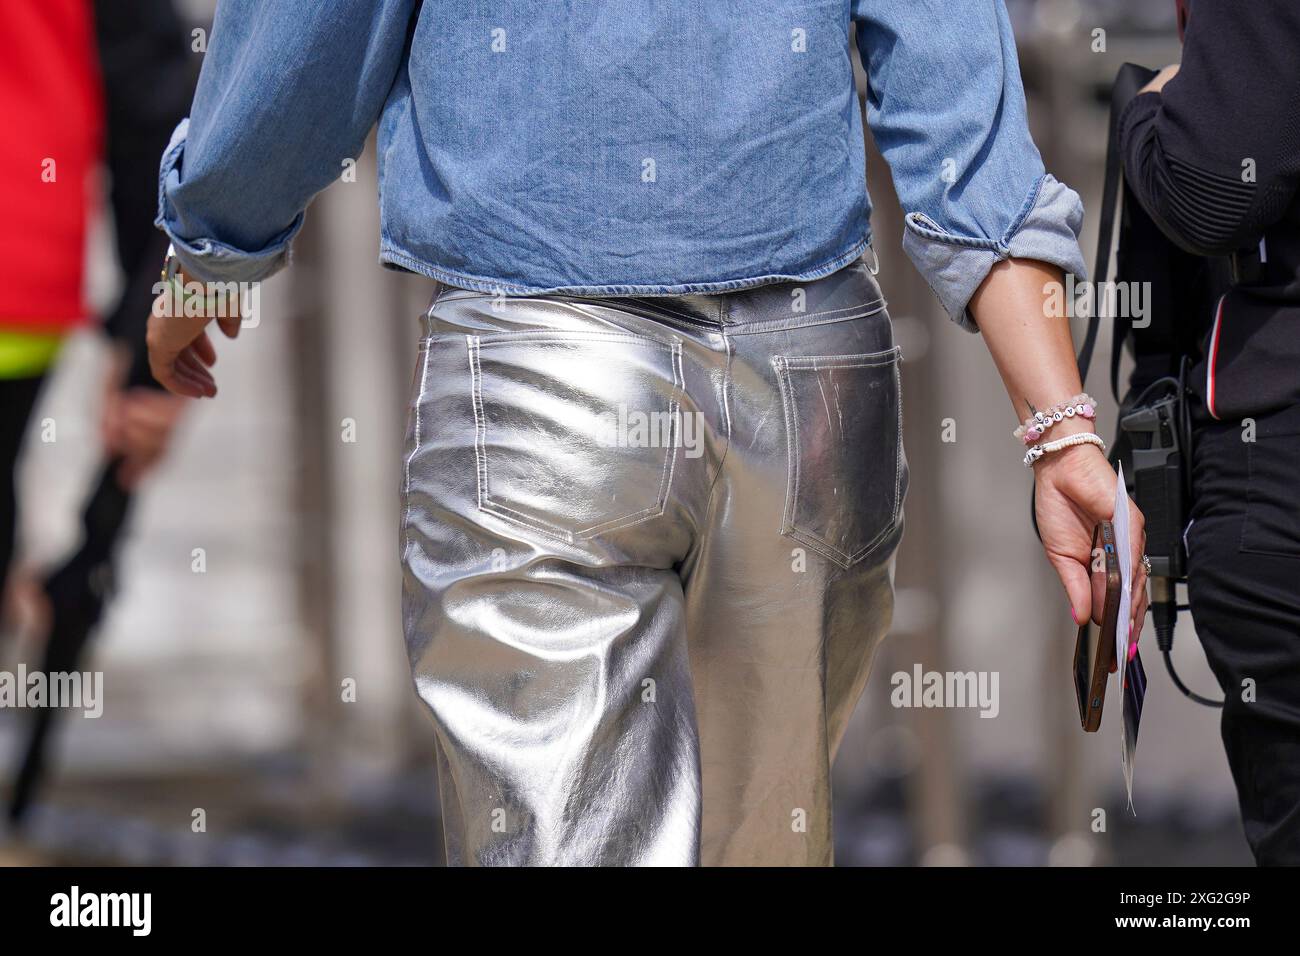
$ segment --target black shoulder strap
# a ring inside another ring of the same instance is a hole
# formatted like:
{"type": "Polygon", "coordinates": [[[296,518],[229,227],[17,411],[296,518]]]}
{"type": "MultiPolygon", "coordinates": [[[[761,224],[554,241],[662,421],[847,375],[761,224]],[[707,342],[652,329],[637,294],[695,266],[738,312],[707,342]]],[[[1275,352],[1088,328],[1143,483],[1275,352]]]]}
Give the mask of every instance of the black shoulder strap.
{"type": "MultiPolygon", "coordinates": [[[[1123,180],[1119,138],[1119,119],[1125,108],[1145,83],[1155,76],[1155,71],[1126,62],[1120,69],[1112,88],[1105,162],[1104,182],[1094,269],[1092,280],[1097,287],[1108,280],[1114,239],[1115,221],[1119,206],[1123,180]]],[[[1077,357],[1080,378],[1085,385],[1099,330],[1101,318],[1094,304],[1094,313],[1089,318],[1084,340],[1077,357]]],[[[1118,401],[1118,374],[1122,345],[1121,330],[1117,324],[1112,350],[1110,376],[1112,391],[1118,401]]],[[[1094,303],[1100,301],[1100,296],[1093,296],[1094,303]]]]}

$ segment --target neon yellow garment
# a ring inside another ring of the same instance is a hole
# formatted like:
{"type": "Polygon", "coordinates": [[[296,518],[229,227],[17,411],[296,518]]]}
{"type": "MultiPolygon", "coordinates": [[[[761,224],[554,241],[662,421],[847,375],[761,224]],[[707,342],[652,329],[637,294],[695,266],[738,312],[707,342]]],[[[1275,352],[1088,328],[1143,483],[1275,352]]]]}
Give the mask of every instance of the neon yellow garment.
{"type": "Polygon", "coordinates": [[[10,379],[27,378],[42,374],[54,363],[63,340],[63,334],[58,332],[24,332],[0,329],[0,379],[10,379]]]}

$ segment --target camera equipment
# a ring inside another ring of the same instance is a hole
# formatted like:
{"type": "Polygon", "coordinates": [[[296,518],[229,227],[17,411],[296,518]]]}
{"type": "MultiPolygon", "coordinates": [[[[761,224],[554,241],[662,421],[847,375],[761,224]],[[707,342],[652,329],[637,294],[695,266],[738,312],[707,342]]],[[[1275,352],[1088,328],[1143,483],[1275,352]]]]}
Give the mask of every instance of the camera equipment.
{"type": "Polygon", "coordinates": [[[1121,416],[1119,426],[1127,440],[1129,464],[1126,469],[1130,486],[1146,521],[1146,553],[1151,563],[1152,578],[1180,579],[1186,576],[1186,562],[1182,539],[1188,502],[1190,429],[1184,396],[1184,378],[1162,378],[1148,386],[1121,416]]]}
{"type": "Polygon", "coordinates": [[[1130,459],[1125,471],[1134,498],[1146,521],[1146,552],[1152,567],[1149,577],[1151,591],[1150,604],[1157,643],[1173,683],[1184,695],[1201,704],[1217,707],[1224,705],[1191,691],[1177,675],[1171,656],[1178,611],[1184,608],[1177,603],[1176,584],[1186,578],[1186,553],[1183,538],[1190,502],[1191,423],[1187,403],[1186,375],[1189,362],[1185,356],[1181,359],[1178,377],[1164,377],[1148,385],[1121,414],[1119,425],[1122,439],[1117,442],[1116,456],[1130,459]]]}

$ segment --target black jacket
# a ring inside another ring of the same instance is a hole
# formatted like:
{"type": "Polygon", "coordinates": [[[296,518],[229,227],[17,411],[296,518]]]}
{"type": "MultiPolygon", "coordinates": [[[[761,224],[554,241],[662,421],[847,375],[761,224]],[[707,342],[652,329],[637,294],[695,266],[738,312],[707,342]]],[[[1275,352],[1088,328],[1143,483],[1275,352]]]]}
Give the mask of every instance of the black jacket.
{"type": "Polygon", "coordinates": [[[1202,346],[1194,383],[1211,412],[1221,418],[1237,418],[1300,403],[1300,67],[1300,4],[1292,0],[1196,0],[1189,18],[1180,73],[1160,93],[1141,94],[1128,105],[1119,124],[1127,187],[1167,237],[1184,250],[1200,256],[1230,256],[1233,282],[1220,302],[1187,320],[1196,323],[1202,346]]]}
{"type": "Polygon", "coordinates": [[[187,113],[194,86],[198,56],[189,54],[189,38],[170,0],[97,0],[94,11],[105,102],[106,162],[109,181],[108,201],[113,215],[116,252],[126,279],[123,294],[102,321],[107,334],[131,347],[133,361],[129,377],[132,384],[151,384],[144,347],[145,327],[167,246],[166,237],[153,226],[158,194],[159,160],[175,127],[187,113]]]}

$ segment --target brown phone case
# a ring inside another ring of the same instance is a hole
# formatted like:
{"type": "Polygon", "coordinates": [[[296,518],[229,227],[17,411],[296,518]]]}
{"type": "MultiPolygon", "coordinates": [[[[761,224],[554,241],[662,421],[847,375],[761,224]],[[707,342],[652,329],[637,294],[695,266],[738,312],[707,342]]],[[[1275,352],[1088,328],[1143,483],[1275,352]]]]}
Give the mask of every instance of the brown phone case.
{"type": "Polygon", "coordinates": [[[1091,621],[1086,621],[1080,626],[1076,640],[1074,663],[1075,690],[1082,727],[1087,732],[1097,732],[1101,723],[1107,684],[1115,658],[1115,638],[1122,584],[1113,526],[1109,521],[1102,521],[1094,529],[1092,554],[1094,563],[1099,555],[1104,562],[1104,570],[1092,570],[1093,574],[1105,574],[1105,596],[1100,633],[1093,653],[1089,655],[1091,621]]]}

